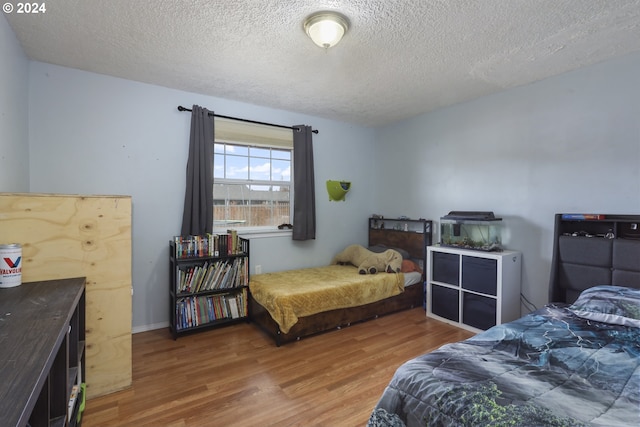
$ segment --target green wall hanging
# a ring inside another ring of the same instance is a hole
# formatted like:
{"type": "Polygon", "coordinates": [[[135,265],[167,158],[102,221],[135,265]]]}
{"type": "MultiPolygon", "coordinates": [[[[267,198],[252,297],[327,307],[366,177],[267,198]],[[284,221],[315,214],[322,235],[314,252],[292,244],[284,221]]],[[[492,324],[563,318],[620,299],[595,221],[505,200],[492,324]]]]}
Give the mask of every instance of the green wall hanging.
{"type": "Polygon", "coordinates": [[[345,201],[345,196],[349,191],[351,186],[351,182],[331,180],[327,180],[326,183],[328,193],[330,201],[345,201]]]}

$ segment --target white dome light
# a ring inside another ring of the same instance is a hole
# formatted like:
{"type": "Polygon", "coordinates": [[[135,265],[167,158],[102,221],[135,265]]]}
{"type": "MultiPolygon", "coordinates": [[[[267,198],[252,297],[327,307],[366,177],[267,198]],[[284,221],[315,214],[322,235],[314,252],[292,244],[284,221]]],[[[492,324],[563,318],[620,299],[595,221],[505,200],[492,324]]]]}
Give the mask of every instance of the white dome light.
{"type": "Polygon", "coordinates": [[[305,31],[315,44],[326,49],[336,45],[342,38],[348,29],[349,25],[348,19],[343,15],[336,12],[328,11],[324,11],[315,13],[306,18],[304,22],[304,27],[305,31]]]}

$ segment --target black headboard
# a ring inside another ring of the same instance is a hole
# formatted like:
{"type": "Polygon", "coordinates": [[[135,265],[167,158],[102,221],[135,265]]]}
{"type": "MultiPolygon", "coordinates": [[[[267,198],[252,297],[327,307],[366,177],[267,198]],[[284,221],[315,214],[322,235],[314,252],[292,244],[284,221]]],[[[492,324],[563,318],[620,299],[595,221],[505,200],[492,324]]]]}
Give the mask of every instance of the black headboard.
{"type": "Polygon", "coordinates": [[[609,284],[613,285],[640,288],[640,215],[595,215],[573,214],[555,214],[554,246],[549,295],[550,302],[562,302],[571,303],[575,301],[581,291],[593,286],[609,284]]]}

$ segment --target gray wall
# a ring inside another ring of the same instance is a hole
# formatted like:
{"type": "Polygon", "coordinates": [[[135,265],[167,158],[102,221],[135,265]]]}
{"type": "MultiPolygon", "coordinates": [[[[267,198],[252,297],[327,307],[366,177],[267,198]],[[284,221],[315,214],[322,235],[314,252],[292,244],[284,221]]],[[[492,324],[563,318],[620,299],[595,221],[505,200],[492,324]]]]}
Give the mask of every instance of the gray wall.
{"type": "Polygon", "coordinates": [[[376,209],[386,215],[421,216],[436,220],[453,210],[493,211],[504,219],[504,242],[507,248],[523,251],[522,293],[539,307],[546,303],[551,260],[554,214],[562,212],[640,214],[640,54],[635,54],[445,109],[378,130],[375,152],[375,167],[382,172],[376,178],[376,209]]]}
{"type": "Polygon", "coordinates": [[[133,325],[135,331],[167,325],[168,319],[168,242],[172,236],[179,233],[183,206],[190,115],[176,110],[177,105],[201,105],[225,115],[288,125],[309,124],[320,131],[314,136],[317,207],[317,240],[293,243],[289,235],[251,240],[251,271],[255,271],[255,265],[261,265],[264,272],[300,267],[327,264],[333,255],[352,242],[366,244],[366,218],[371,212],[370,182],[373,173],[361,154],[369,151],[374,135],[372,130],[337,122],[180,91],[32,61],[30,65],[29,90],[29,133],[31,176],[30,192],[131,195],[133,202],[133,325]],[[353,181],[353,187],[345,202],[329,202],[325,186],[326,179],[343,179],[353,181]]]}
{"type": "MultiPolygon", "coordinates": [[[[28,111],[28,61],[4,16],[0,14],[0,78],[0,191],[9,192],[25,192],[29,190],[29,180],[28,111]]],[[[0,244],[8,242],[2,242],[0,237],[0,244]]]]}
{"type": "Polygon", "coordinates": [[[27,60],[3,16],[0,28],[0,191],[131,195],[133,199],[133,331],[164,326],[168,319],[168,239],[179,232],[190,115],[176,111],[176,105],[198,104],[228,115],[285,124],[309,124],[321,131],[314,139],[315,148],[318,239],[310,242],[292,242],[288,236],[252,239],[251,268],[261,264],[264,272],[324,264],[347,244],[366,242],[366,218],[372,213],[437,219],[451,210],[491,210],[504,218],[506,247],[523,251],[523,292],[539,306],[547,300],[553,217],[555,212],[640,213],[640,100],[640,53],[422,116],[380,129],[369,129],[338,122],[104,76],[27,60]],[[353,182],[345,202],[329,202],[325,188],[327,178],[353,182]]]}

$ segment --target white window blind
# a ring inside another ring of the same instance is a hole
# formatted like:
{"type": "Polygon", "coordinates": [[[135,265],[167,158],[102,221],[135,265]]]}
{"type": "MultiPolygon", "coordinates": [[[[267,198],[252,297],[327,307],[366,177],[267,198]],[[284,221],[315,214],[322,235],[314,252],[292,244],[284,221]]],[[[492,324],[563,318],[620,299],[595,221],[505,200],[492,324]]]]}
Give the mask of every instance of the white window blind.
{"type": "Polygon", "coordinates": [[[250,123],[235,120],[220,118],[215,118],[215,141],[233,142],[255,146],[260,146],[279,147],[293,149],[293,130],[289,129],[250,123]]]}

